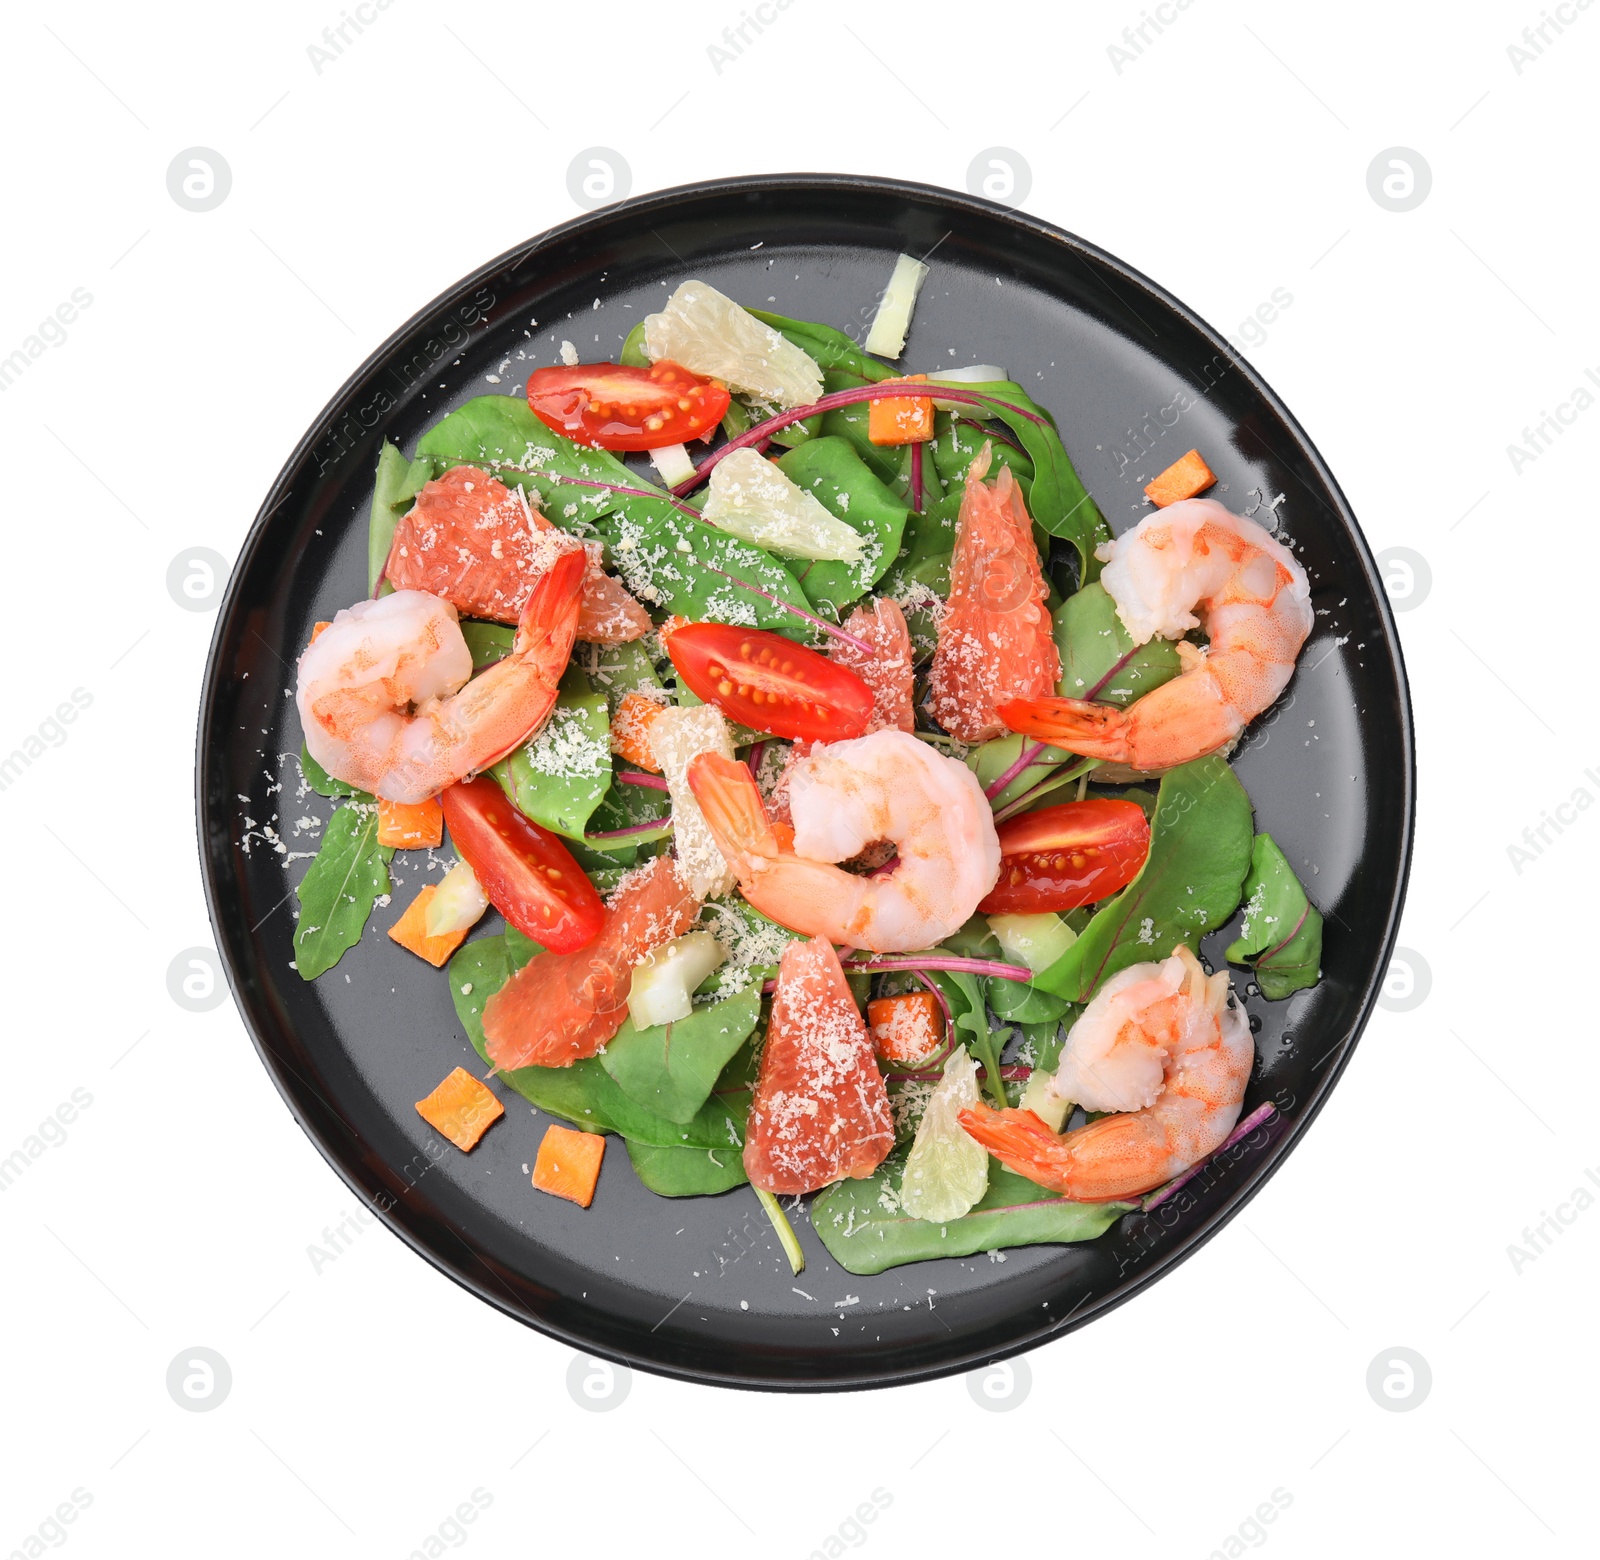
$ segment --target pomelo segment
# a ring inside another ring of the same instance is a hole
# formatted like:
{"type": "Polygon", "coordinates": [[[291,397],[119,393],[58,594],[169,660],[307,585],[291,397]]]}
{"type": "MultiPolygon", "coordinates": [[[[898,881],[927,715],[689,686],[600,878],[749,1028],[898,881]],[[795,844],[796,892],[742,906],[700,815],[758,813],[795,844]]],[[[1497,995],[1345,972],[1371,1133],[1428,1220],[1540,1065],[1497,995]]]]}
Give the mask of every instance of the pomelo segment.
{"type": "Polygon", "coordinates": [[[857,1010],[834,948],[825,938],[791,942],[782,956],[771,1020],[747,1124],[743,1163],[753,1185],[775,1194],[796,1194],[816,1190],[842,1178],[861,1178],[872,1174],[892,1150],[894,1135],[890,1105],[865,1024],[857,1010]]]}

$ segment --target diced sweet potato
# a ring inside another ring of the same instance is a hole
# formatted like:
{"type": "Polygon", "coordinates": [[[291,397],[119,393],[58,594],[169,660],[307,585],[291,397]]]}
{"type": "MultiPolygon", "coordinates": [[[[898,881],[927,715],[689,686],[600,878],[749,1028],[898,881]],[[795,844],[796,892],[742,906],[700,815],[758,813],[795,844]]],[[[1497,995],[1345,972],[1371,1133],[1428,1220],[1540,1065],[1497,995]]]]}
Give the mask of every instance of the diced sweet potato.
{"type": "Polygon", "coordinates": [[[620,702],[610,726],[610,743],[613,752],[640,768],[659,774],[662,768],[656,761],[649,737],[649,730],[664,706],[641,692],[628,692],[620,702]]]}
{"type": "Polygon", "coordinates": [[[378,798],[377,802],[378,814],[378,828],[377,841],[379,845],[405,849],[414,849],[440,846],[443,838],[443,811],[438,799],[430,799],[417,804],[403,804],[378,798]]]}
{"type": "Polygon", "coordinates": [[[1197,450],[1191,449],[1149,483],[1144,490],[1146,497],[1158,507],[1165,507],[1185,499],[1196,497],[1214,484],[1217,479],[1197,450]]]}
{"type": "Polygon", "coordinates": [[[587,1208],[593,1199],[605,1150],[604,1135],[574,1130],[552,1124],[542,1140],[532,1174],[532,1183],[535,1188],[566,1199],[587,1208]]]}
{"type": "Polygon", "coordinates": [[[915,1063],[933,1054],[945,1038],[943,1013],[935,996],[930,992],[918,992],[898,996],[876,999],[868,1003],[868,1023],[875,1050],[884,1061],[900,1064],[915,1063]]]}
{"type": "Polygon", "coordinates": [[[435,893],[437,885],[429,884],[423,887],[401,917],[389,928],[388,937],[436,967],[442,967],[465,939],[470,928],[428,936],[425,921],[427,906],[435,893]]]}
{"type": "Polygon", "coordinates": [[[424,1099],[416,1103],[416,1110],[427,1122],[464,1152],[472,1149],[492,1123],[504,1114],[503,1106],[493,1091],[459,1065],[424,1099]]]}
{"type": "MultiPolygon", "coordinates": [[[[871,443],[882,446],[895,446],[929,441],[934,437],[934,407],[931,397],[907,397],[878,398],[869,403],[868,433],[871,443]]],[[[889,380],[887,384],[926,383],[927,375],[912,375],[903,379],[889,380]]]]}

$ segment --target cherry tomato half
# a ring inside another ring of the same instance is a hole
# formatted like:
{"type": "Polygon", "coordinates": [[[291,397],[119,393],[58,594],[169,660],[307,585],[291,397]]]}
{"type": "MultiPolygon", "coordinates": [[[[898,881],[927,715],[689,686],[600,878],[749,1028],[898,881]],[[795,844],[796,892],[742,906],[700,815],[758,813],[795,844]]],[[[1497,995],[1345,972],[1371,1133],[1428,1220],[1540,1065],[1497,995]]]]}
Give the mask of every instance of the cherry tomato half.
{"type": "Polygon", "coordinates": [[[520,812],[491,778],[481,777],[449,786],[440,797],[453,845],[471,868],[490,901],[508,922],[552,953],[576,952],[593,941],[603,925],[605,910],[595,888],[559,839],[520,812]]]}
{"type": "Polygon", "coordinates": [[[1149,850],[1150,828],[1142,808],[1131,801],[1086,798],[1008,819],[997,830],[1002,856],[997,885],[977,908],[987,914],[1025,914],[1049,911],[1062,912],[1101,900],[1126,886],[1141,870],[1149,850]]]}
{"type": "Polygon", "coordinates": [[[774,633],[715,623],[694,623],[673,630],[664,641],[671,660],[688,687],[703,701],[717,705],[729,718],[783,739],[833,741],[864,735],[874,704],[874,694],[861,677],[818,653],[774,633]]]}
{"type": "Polygon", "coordinates": [[[621,451],[648,450],[708,435],[722,421],[731,400],[725,385],[694,374],[670,360],[661,360],[647,368],[608,364],[595,364],[539,368],[529,375],[526,392],[530,408],[547,425],[578,443],[621,451]]]}

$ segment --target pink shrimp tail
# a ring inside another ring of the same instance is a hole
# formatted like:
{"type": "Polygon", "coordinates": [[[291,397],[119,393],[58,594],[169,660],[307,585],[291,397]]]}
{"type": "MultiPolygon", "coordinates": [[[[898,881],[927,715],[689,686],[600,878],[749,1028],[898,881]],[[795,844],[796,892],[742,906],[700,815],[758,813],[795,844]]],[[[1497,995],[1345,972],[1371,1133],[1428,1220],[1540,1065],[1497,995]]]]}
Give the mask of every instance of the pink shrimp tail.
{"type": "Polygon", "coordinates": [[[1079,755],[1114,762],[1129,761],[1128,714],[1114,706],[1061,697],[1040,697],[1014,700],[1001,704],[996,713],[1009,729],[1079,755]]]}

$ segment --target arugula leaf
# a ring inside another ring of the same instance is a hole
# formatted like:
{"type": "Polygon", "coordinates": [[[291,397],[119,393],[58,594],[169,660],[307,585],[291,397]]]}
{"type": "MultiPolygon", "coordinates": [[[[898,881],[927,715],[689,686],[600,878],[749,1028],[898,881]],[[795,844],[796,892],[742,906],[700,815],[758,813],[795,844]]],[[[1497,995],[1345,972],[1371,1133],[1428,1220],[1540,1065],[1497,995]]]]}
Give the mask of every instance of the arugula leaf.
{"type": "Polygon", "coordinates": [[[814,609],[831,608],[841,622],[846,608],[872,588],[898,557],[909,506],[874,475],[847,440],[826,435],[809,441],[779,458],[778,465],[789,479],[816,499],[830,513],[864,537],[866,544],[861,559],[854,564],[833,560],[797,561],[798,581],[814,609]]]}
{"type": "Polygon", "coordinates": [[[1072,947],[1033,983],[1077,1003],[1088,1000],[1105,979],[1132,964],[1166,958],[1179,941],[1196,950],[1201,937],[1221,927],[1235,911],[1252,853],[1252,812],[1249,798],[1226,761],[1215,755],[1170,770],[1161,778],[1148,858],[1136,879],[1097,911],[1072,947]]]}
{"type": "Polygon", "coordinates": [[[699,1007],[681,1021],[639,1030],[629,1017],[598,1058],[605,1070],[634,1102],[672,1121],[682,1123],[692,1121],[709,1096],[723,1068],[754,1030],[761,1018],[761,994],[758,982],[750,990],[715,1004],[699,1007]]]}
{"type": "Polygon", "coordinates": [[[310,755],[303,743],[300,755],[300,766],[302,775],[308,785],[319,794],[327,798],[357,798],[371,802],[370,795],[347,783],[333,777],[310,755]]]}
{"type": "Polygon", "coordinates": [[[1118,616],[1115,604],[1102,585],[1095,581],[1068,597],[1053,615],[1053,633],[1063,667],[1056,691],[1063,697],[1098,700],[1121,708],[1180,674],[1181,664],[1176,646],[1168,640],[1153,639],[1137,649],[1118,616]]]}
{"type": "Polygon", "coordinates": [[[388,862],[394,849],[377,845],[378,812],[375,805],[351,801],[337,810],[327,824],[317,855],[296,890],[301,910],[293,938],[297,971],[304,980],[311,981],[336,965],[345,951],[358,942],[378,895],[389,892],[388,862]]]}
{"type": "Polygon", "coordinates": [[[984,982],[989,1006],[998,1018],[1015,1025],[1031,1025],[1058,1021],[1067,1010],[1068,1004],[1064,998],[1038,988],[1028,983],[1000,977],[987,977],[984,982]]]}
{"type": "MultiPolygon", "coordinates": [[[[969,1051],[985,1072],[984,1087],[999,1108],[1004,1108],[1005,1102],[999,1057],[1006,1036],[1001,1032],[991,1031],[980,979],[970,973],[951,971],[928,971],[928,976],[942,991],[950,1008],[952,1019],[952,1038],[955,1044],[965,1043],[969,1051]]],[[[932,949],[936,953],[951,953],[951,948],[932,949]]]]}
{"type": "Polygon", "coordinates": [[[568,838],[581,841],[589,819],[611,786],[613,770],[605,696],[593,691],[586,673],[574,664],[563,675],[558,700],[547,721],[529,742],[492,766],[490,771],[520,811],[538,824],[568,838]]]}
{"type": "Polygon", "coordinates": [[[746,1183],[748,1179],[743,1167],[741,1152],[732,1148],[714,1149],[656,1146],[625,1140],[626,1149],[636,1174],[646,1188],[660,1196],[675,1197],[715,1195],[746,1183]]]}
{"type": "Polygon", "coordinates": [[[1250,871],[1244,885],[1244,916],[1240,936],[1226,949],[1225,956],[1230,963],[1253,965],[1261,992],[1269,1000],[1283,1000],[1295,991],[1315,985],[1319,979],[1324,917],[1310,902],[1294,870],[1270,834],[1262,832],[1255,837],[1250,871]]]}
{"type": "Polygon", "coordinates": [[[870,1178],[840,1181],[815,1197],[810,1213],[812,1225],[835,1260],[849,1272],[868,1276],[905,1263],[942,1257],[962,1257],[999,1248],[1084,1241],[1098,1237],[1136,1203],[1078,1203],[1056,1196],[995,1162],[990,1164],[989,1187],[983,1198],[965,1216],[942,1223],[914,1219],[899,1208],[899,1189],[905,1158],[896,1153],[870,1178]]]}

